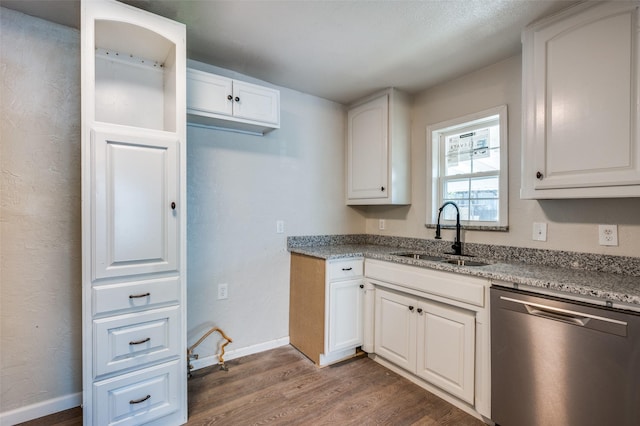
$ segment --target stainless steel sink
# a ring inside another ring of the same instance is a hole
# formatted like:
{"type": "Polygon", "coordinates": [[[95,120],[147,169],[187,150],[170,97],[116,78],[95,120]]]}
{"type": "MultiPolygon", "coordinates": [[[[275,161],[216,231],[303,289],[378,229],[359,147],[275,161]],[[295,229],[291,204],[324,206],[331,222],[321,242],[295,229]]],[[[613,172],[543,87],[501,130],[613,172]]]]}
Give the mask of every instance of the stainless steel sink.
{"type": "Polygon", "coordinates": [[[464,259],[451,259],[447,260],[443,260],[444,263],[448,263],[453,265],[462,266],[472,266],[474,267],[485,266],[489,265],[489,263],[464,259]]]}
{"type": "Polygon", "coordinates": [[[436,256],[418,253],[394,253],[394,255],[404,257],[410,258],[418,260],[437,261],[442,261],[446,259],[446,258],[440,256],[436,256]]]}

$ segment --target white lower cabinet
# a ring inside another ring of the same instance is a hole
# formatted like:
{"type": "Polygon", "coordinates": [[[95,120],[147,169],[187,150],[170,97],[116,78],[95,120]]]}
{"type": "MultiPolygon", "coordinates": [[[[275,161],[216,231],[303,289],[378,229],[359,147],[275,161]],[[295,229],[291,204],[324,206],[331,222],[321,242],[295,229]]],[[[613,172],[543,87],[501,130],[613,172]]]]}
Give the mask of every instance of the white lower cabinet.
{"type": "Polygon", "coordinates": [[[453,395],[470,404],[474,404],[475,358],[475,313],[451,306],[425,301],[420,301],[416,310],[417,316],[417,331],[416,374],[453,395]]]}
{"type": "Polygon", "coordinates": [[[181,370],[181,362],[175,361],[159,365],[103,381],[93,383],[94,425],[115,425],[124,426],[142,424],[180,424],[180,415],[181,401],[179,388],[185,372],[181,370]]]}
{"type": "Polygon", "coordinates": [[[290,343],[318,365],[323,366],[354,356],[357,347],[363,345],[363,315],[364,301],[363,258],[356,258],[328,260],[292,253],[291,258],[289,327],[290,343]]]}
{"type": "Polygon", "coordinates": [[[473,313],[457,308],[377,288],[376,292],[375,341],[375,353],[471,404],[474,399],[474,371],[475,317],[473,313]]]}
{"type": "Polygon", "coordinates": [[[375,260],[367,258],[365,266],[365,286],[375,294],[372,301],[368,299],[363,312],[372,311],[373,329],[372,338],[365,333],[364,341],[373,340],[372,357],[384,365],[398,367],[397,371],[462,409],[479,417],[490,418],[490,358],[488,290],[491,284],[488,280],[447,272],[375,260]]]}
{"type": "Polygon", "coordinates": [[[328,352],[332,353],[346,349],[352,349],[362,344],[363,332],[362,310],[363,306],[363,287],[362,278],[343,281],[331,282],[329,285],[329,313],[328,352]]]}

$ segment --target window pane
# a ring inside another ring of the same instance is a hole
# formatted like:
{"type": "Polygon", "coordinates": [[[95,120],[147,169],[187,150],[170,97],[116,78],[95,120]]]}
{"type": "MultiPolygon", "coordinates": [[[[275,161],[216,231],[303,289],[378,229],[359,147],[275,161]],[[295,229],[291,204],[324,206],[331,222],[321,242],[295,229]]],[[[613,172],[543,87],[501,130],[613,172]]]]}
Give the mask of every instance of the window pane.
{"type": "MultiPolygon", "coordinates": [[[[442,202],[452,201],[458,206],[460,213],[460,221],[469,220],[469,200],[446,200],[446,199],[442,202]]],[[[449,205],[444,208],[442,212],[441,219],[452,221],[456,221],[456,211],[455,207],[449,205]]]]}
{"type": "Polygon", "coordinates": [[[445,180],[444,185],[443,197],[446,201],[464,198],[464,199],[469,198],[469,179],[459,179],[455,180],[445,180]]]}
{"type": "Polygon", "coordinates": [[[499,179],[496,175],[491,177],[472,178],[470,184],[471,191],[470,192],[470,198],[474,199],[487,198],[491,199],[495,199],[499,198],[499,179]]]}
{"type": "Polygon", "coordinates": [[[473,172],[475,173],[479,172],[498,171],[500,170],[500,153],[499,148],[492,148],[490,149],[478,150],[474,151],[473,164],[473,172]]]}
{"type": "Polygon", "coordinates": [[[500,166],[500,153],[499,126],[489,126],[470,131],[452,134],[445,137],[444,144],[445,176],[449,176],[479,172],[499,170],[500,166]]]}
{"type": "Polygon", "coordinates": [[[470,216],[470,220],[479,221],[498,221],[499,217],[498,212],[498,199],[478,199],[476,200],[472,200],[469,214],[470,216]]]}

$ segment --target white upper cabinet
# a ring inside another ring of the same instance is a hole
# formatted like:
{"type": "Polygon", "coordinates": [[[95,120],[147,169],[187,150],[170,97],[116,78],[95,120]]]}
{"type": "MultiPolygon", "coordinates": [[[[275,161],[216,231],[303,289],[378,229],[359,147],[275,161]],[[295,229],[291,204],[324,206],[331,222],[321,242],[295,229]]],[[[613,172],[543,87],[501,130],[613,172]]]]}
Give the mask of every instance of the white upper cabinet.
{"type": "Polygon", "coordinates": [[[640,196],[640,139],[639,135],[640,65],[638,14],[638,3],[626,3],[606,2],[602,4],[581,4],[530,26],[523,32],[523,137],[521,198],[599,198],[640,196]]]}
{"type": "Polygon", "coordinates": [[[280,94],[278,90],[256,85],[193,69],[187,69],[187,110],[189,123],[204,126],[255,134],[262,134],[280,127],[280,94]]]}
{"type": "Polygon", "coordinates": [[[388,89],[351,106],[347,115],[347,195],[346,204],[351,205],[406,205],[411,203],[410,175],[410,128],[409,101],[408,96],[394,89],[388,89]]]}

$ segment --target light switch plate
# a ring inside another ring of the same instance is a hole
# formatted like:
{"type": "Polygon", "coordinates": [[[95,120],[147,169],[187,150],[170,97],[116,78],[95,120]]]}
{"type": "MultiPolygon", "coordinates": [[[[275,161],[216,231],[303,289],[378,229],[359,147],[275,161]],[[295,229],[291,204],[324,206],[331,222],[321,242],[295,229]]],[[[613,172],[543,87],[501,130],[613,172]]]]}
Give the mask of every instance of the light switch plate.
{"type": "Polygon", "coordinates": [[[547,239],[547,225],[546,223],[542,223],[534,222],[533,225],[533,234],[532,236],[533,240],[538,241],[546,241],[547,239]]]}

